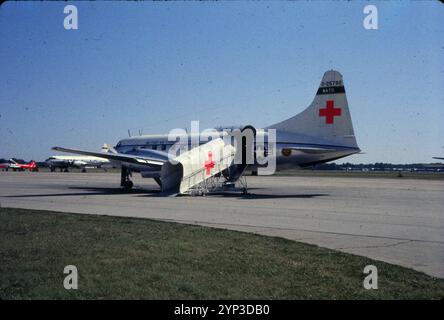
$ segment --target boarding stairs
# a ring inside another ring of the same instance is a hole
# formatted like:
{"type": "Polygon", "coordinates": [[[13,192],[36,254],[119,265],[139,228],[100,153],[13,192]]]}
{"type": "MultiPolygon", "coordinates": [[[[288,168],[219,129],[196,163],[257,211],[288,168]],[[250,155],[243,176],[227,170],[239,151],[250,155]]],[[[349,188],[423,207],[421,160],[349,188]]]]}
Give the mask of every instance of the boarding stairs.
{"type": "MultiPolygon", "coordinates": [[[[224,189],[229,185],[235,186],[233,182],[228,184],[222,173],[232,169],[236,151],[234,146],[230,143],[226,143],[221,137],[210,141],[209,142],[182,153],[171,161],[166,162],[161,168],[162,194],[168,196],[174,196],[179,194],[202,195],[224,189]]],[[[242,179],[242,183],[246,186],[246,182],[242,179]]]]}

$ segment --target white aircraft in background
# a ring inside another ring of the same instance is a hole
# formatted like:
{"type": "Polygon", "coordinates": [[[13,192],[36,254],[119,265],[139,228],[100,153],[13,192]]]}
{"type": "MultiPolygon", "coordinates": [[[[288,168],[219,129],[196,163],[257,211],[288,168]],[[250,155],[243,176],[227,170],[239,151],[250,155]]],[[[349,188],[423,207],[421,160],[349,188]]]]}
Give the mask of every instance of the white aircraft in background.
{"type": "MultiPolygon", "coordinates": [[[[342,77],[338,71],[330,70],[325,73],[311,105],[300,113],[286,120],[269,126],[263,130],[256,130],[251,126],[245,126],[240,130],[253,129],[256,139],[266,140],[272,136],[266,130],[275,129],[276,144],[273,148],[276,169],[281,170],[309,166],[334,160],[360,152],[355,137],[342,77]]],[[[214,150],[228,146],[219,139],[211,140],[199,138],[199,144],[189,151],[176,157],[176,164],[171,164],[168,151],[176,141],[169,141],[167,134],[131,137],[121,140],[110,152],[104,153],[57,147],[52,148],[55,150],[109,159],[121,168],[121,185],[125,188],[132,188],[133,184],[130,179],[132,171],[140,172],[143,177],[154,178],[161,188],[163,194],[174,195],[184,193],[196,186],[204,186],[211,177],[223,176],[224,185],[228,188],[238,181],[248,166],[261,167],[257,160],[271,152],[265,148],[257,149],[254,144],[254,164],[232,162],[227,165],[223,165],[223,159],[214,157],[214,150]],[[208,157],[202,159],[201,154],[208,157]]],[[[235,155],[238,151],[236,147],[229,146],[235,155]]]]}
{"type": "MultiPolygon", "coordinates": [[[[46,164],[49,166],[51,172],[54,172],[58,167],[61,171],[68,172],[69,167],[73,167],[82,169],[82,172],[86,172],[86,167],[93,167],[100,168],[111,164],[108,159],[102,157],[78,155],[54,155],[45,160],[46,164]]],[[[102,148],[102,152],[107,152],[113,148],[105,144],[102,148]]]]}

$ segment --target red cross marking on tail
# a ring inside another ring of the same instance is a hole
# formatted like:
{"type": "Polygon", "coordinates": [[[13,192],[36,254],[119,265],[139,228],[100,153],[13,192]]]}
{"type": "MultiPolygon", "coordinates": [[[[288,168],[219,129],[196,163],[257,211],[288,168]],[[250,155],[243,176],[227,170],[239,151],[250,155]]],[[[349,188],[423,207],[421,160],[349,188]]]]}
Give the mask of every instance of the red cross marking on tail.
{"type": "Polygon", "coordinates": [[[319,109],[319,116],[325,116],[326,122],[326,124],[333,124],[334,122],[334,117],[337,116],[341,116],[341,113],[342,109],[340,108],[335,108],[334,105],[334,100],[327,100],[326,103],[326,107],[321,109],[319,109]]]}

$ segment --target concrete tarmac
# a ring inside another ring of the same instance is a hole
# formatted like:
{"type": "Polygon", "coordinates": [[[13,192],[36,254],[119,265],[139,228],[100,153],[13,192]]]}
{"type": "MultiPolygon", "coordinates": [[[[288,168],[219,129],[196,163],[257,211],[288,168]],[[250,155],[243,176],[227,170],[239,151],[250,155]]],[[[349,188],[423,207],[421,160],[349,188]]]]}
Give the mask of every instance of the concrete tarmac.
{"type": "Polygon", "coordinates": [[[444,182],[439,180],[429,180],[394,178],[298,177],[271,176],[267,177],[246,177],[251,195],[243,196],[238,194],[197,197],[184,196],[173,198],[159,197],[157,185],[150,179],[141,179],[138,174],[134,176],[135,188],[129,193],[119,189],[119,173],[105,173],[0,172],[0,206],[80,213],[147,218],[224,228],[282,237],[368,257],[412,268],[444,279],[444,182]]]}

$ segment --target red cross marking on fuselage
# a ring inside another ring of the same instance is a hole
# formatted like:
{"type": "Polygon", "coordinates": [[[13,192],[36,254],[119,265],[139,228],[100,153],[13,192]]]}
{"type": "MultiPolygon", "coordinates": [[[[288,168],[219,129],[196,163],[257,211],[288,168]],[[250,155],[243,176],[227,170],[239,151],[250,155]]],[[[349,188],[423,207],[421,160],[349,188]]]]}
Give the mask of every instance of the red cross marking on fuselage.
{"type": "Polygon", "coordinates": [[[208,153],[208,160],[205,161],[205,165],[204,166],[206,170],[206,175],[210,175],[211,173],[211,169],[214,168],[214,164],[215,165],[212,159],[212,153],[210,150],[208,153]]]}
{"type": "Polygon", "coordinates": [[[333,124],[334,122],[334,117],[337,116],[341,116],[341,113],[342,109],[340,108],[335,108],[334,105],[334,100],[327,100],[326,103],[326,107],[321,109],[319,109],[319,116],[325,116],[326,122],[326,124],[333,124]]]}

